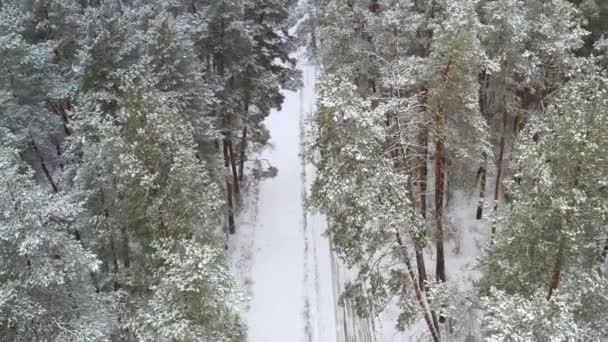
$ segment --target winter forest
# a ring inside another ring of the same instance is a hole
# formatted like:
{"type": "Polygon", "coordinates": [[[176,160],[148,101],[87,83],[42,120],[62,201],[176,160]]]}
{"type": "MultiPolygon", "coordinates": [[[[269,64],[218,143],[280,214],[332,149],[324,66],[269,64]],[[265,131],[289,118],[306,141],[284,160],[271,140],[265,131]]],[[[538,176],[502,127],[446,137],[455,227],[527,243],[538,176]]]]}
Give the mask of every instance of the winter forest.
{"type": "Polygon", "coordinates": [[[608,341],[608,0],[0,0],[0,342],[205,342],[608,341]]]}

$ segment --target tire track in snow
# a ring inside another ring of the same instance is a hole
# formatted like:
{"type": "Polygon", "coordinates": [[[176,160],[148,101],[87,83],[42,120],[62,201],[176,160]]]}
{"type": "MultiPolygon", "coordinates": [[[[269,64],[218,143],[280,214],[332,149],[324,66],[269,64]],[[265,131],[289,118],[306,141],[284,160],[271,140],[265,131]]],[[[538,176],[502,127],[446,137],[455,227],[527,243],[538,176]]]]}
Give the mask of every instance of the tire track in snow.
{"type": "MultiPolygon", "coordinates": [[[[324,216],[310,212],[304,207],[304,212],[306,251],[305,259],[306,271],[306,308],[309,330],[308,341],[317,342],[330,342],[337,341],[336,315],[337,305],[334,288],[334,277],[329,240],[324,235],[326,225],[324,216]]],[[[307,127],[314,113],[316,102],[315,92],[316,68],[313,64],[300,63],[300,68],[303,73],[304,86],[301,91],[300,122],[300,154],[302,166],[302,190],[303,198],[302,205],[305,206],[305,201],[315,175],[315,167],[307,163],[305,158],[306,148],[307,127]]]]}
{"type": "MultiPolygon", "coordinates": [[[[304,206],[304,202],[307,196],[307,190],[304,136],[305,136],[304,119],[305,115],[304,110],[304,89],[299,89],[299,96],[299,152],[301,172],[301,176],[302,212],[302,225],[304,245],[304,258],[303,262],[304,276],[303,282],[304,294],[304,310],[303,314],[305,321],[305,334],[307,342],[313,342],[313,332],[311,307],[309,290],[310,288],[310,282],[309,278],[310,268],[309,262],[310,246],[308,235],[308,216],[304,206]]],[[[304,87],[307,87],[307,79],[304,79],[304,87]]]]}
{"type": "MultiPolygon", "coordinates": [[[[318,243],[313,243],[312,256],[314,268],[314,288],[316,301],[318,333],[318,341],[323,342],[323,328],[324,318],[320,315],[323,305],[322,298],[320,270],[320,264],[321,260],[319,248],[324,247],[319,245],[323,241],[327,241],[322,238],[324,231],[318,231],[318,227],[315,223],[314,216],[311,216],[313,219],[309,229],[310,233],[310,237],[312,241],[316,241],[318,243]],[[321,239],[320,241],[315,239],[315,237],[321,239]]],[[[303,134],[301,139],[304,153],[305,153],[306,132],[305,128],[314,112],[316,97],[315,95],[316,69],[314,65],[304,66],[307,83],[307,88],[312,90],[310,96],[310,101],[306,115],[302,116],[302,120],[303,134]]],[[[307,176],[305,155],[303,155],[303,167],[305,176],[307,176]]],[[[305,194],[308,194],[309,181],[305,179],[305,194]]],[[[325,247],[327,252],[330,252],[329,242],[325,247]]],[[[332,302],[331,308],[335,311],[335,303],[332,302]]],[[[305,215],[310,214],[304,206],[305,215]]],[[[334,292],[328,291],[329,295],[334,292]]],[[[328,264],[330,260],[325,260],[328,264]]],[[[331,300],[335,299],[332,295],[331,300]]],[[[304,199],[303,204],[306,204],[304,199]]],[[[332,313],[331,317],[335,316],[332,313]]]]}

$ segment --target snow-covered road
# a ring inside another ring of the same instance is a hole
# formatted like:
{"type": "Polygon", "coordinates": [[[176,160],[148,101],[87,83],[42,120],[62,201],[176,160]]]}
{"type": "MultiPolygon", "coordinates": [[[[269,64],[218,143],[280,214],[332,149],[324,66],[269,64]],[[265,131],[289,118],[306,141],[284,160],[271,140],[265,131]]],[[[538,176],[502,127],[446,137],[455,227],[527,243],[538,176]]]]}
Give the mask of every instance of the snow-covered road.
{"type": "Polygon", "coordinates": [[[245,205],[246,210],[240,215],[236,236],[231,237],[229,259],[238,283],[247,290],[250,300],[243,313],[247,320],[248,328],[248,342],[336,342],[336,310],[337,304],[335,280],[332,276],[332,261],[328,241],[322,234],[326,228],[324,218],[318,215],[310,215],[304,209],[304,198],[313,176],[313,168],[304,164],[303,150],[304,120],[313,111],[315,100],[315,66],[301,64],[304,87],[296,92],[284,91],[285,99],[282,110],[272,112],[265,122],[272,135],[271,146],[259,156],[278,168],[278,175],[274,178],[262,180],[245,205]]]}

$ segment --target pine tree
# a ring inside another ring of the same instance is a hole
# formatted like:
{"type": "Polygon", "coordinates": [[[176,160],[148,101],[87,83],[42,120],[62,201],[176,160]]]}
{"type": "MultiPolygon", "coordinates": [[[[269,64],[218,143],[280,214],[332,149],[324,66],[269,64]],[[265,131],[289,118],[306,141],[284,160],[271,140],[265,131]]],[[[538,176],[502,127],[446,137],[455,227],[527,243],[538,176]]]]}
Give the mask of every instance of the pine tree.
{"type": "MultiPolygon", "coordinates": [[[[591,305],[588,312],[585,305],[576,305],[579,295],[601,304],[604,300],[598,292],[588,292],[579,286],[584,283],[589,287],[603,288],[606,280],[597,277],[598,261],[602,246],[592,242],[605,235],[605,195],[602,183],[606,177],[603,156],[599,151],[606,143],[602,128],[606,115],[604,110],[605,104],[606,78],[591,69],[587,69],[589,77],[572,79],[553,99],[545,115],[535,117],[528,125],[517,146],[516,155],[519,182],[511,181],[509,187],[513,194],[512,208],[506,209],[499,221],[495,244],[489,249],[482,262],[483,278],[483,289],[496,288],[499,292],[488,292],[495,300],[538,301],[543,297],[546,303],[542,306],[550,306],[560,302],[570,311],[569,324],[578,326],[578,335],[593,339],[605,333],[601,327],[606,316],[591,305]]],[[[511,315],[503,308],[495,308],[489,319],[496,319],[494,315],[511,315]]],[[[548,316],[548,323],[557,321],[548,316]]],[[[556,333],[565,333],[565,328],[556,333]]]]}
{"type": "MultiPolygon", "coordinates": [[[[356,87],[355,95],[369,102],[370,109],[360,109],[365,112],[372,110],[382,119],[385,130],[384,144],[386,151],[382,153],[392,165],[392,173],[400,173],[411,180],[420,179],[420,200],[414,200],[414,183],[407,186],[409,211],[417,207],[422,217],[426,218],[427,165],[428,141],[432,141],[436,156],[435,212],[437,256],[436,279],[446,281],[445,260],[443,246],[444,195],[446,191],[447,161],[465,166],[478,159],[488,149],[486,126],[479,112],[477,76],[485,57],[479,38],[480,25],[477,18],[476,2],[418,3],[403,1],[387,4],[365,1],[348,3],[327,1],[321,4],[322,9],[312,25],[322,44],[316,47],[327,77],[337,77],[356,87]],[[411,110],[412,102],[417,103],[416,110],[411,110]]],[[[419,288],[430,290],[424,285],[427,277],[422,250],[426,244],[425,229],[423,225],[410,228],[417,264],[419,288]]],[[[321,101],[335,102],[334,93],[329,92],[321,101]]],[[[316,123],[324,128],[332,123],[331,119],[316,123]]],[[[436,330],[436,322],[430,322],[431,331],[436,330]]],[[[388,198],[402,195],[386,194],[388,198]]],[[[388,240],[387,245],[396,242],[388,240]]]]}
{"type": "Polygon", "coordinates": [[[547,2],[525,1],[488,1],[484,4],[482,18],[486,24],[487,30],[484,36],[484,44],[493,67],[482,74],[484,86],[484,108],[490,124],[496,128],[496,171],[494,185],[494,210],[498,208],[498,203],[502,196],[501,188],[505,173],[509,172],[506,157],[506,152],[512,144],[513,138],[526,124],[528,111],[544,110],[548,103],[547,99],[577,67],[578,62],[574,52],[583,46],[583,38],[586,33],[581,27],[582,23],[578,12],[568,1],[556,1],[547,2]]]}
{"type": "Polygon", "coordinates": [[[92,341],[107,340],[111,331],[110,322],[99,319],[99,314],[108,314],[111,309],[109,297],[96,292],[92,284],[90,274],[98,270],[99,264],[95,255],[89,250],[84,248],[73,233],[83,209],[75,198],[65,193],[50,193],[35,183],[33,170],[20,159],[18,151],[18,137],[2,129],[2,146],[0,150],[0,175],[4,180],[0,186],[0,208],[2,212],[0,219],[0,252],[3,261],[0,270],[0,329],[2,341],[24,341],[41,340],[64,341],[92,341]]]}
{"type": "MultiPolygon", "coordinates": [[[[171,101],[153,88],[154,84],[147,83],[148,65],[139,64],[125,72],[117,104],[119,110],[115,118],[91,109],[78,113],[79,126],[78,134],[85,136],[93,144],[76,146],[83,154],[82,167],[77,176],[83,191],[95,193],[90,207],[91,212],[105,228],[98,238],[103,249],[99,252],[108,255],[105,261],[114,290],[127,290],[131,297],[131,311],[137,314],[123,327],[125,336],[133,334],[147,341],[154,334],[168,329],[180,338],[195,340],[204,332],[205,336],[233,336],[222,340],[234,340],[242,334],[233,327],[238,324],[238,317],[226,301],[221,301],[226,317],[217,317],[219,323],[211,323],[205,313],[216,308],[203,306],[206,300],[203,293],[198,293],[202,301],[197,307],[178,303],[193,290],[186,288],[167,299],[165,274],[159,271],[165,263],[181,257],[178,246],[190,243],[197,253],[191,257],[200,257],[212,253],[214,263],[200,272],[222,272],[217,276],[225,278],[221,286],[230,286],[223,264],[222,254],[217,251],[218,245],[222,245],[215,228],[220,222],[222,203],[217,188],[201,160],[196,158],[196,146],[191,127],[177,109],[166,106],[171,101]],[[164,315],[161,304],[173,311],[180,309],[179,318],[166,320],[151,314],[164,315]],[[183,327],[176,331],[170,326],[185,324],[190,328],[183,327]],[[149,312],[145,311],[148,306],[153,309],[149,312]],[[151,325],[150,320],[159,322],[151,325]],[[159,273],[152,277],[147,274],[159,273]],[[137,310],[144,310],[140,315],[137,310]]],[[[189,275],[192,270],[186,267],[171,276],[201,287],[208,286],[197,282],[201,275],[189,275]]],[[[218,294],[209,291],[209,297],[218,294]]]]}

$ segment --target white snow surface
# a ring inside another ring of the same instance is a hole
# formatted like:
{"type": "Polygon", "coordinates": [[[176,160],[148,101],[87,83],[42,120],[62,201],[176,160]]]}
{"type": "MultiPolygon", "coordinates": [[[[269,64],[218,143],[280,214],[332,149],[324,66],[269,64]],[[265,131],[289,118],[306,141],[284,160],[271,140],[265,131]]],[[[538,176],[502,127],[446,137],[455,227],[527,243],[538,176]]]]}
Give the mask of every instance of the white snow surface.
{"type": "Polygon", "coordinates": [[[276,177],[262,180],[252,187],[252,192],[242,206],[246,209],[237,217],[237,234],[229,238],[229,262],[238,284],[247,291],[249,302],[241,309],[248,325],[248,342],[336,342],[336,300],[329,242],[323,235],[325,228],[325,218],[307,213],[304,208],[304,199],[311,180],[313,168],[304,164],[303,151],[304,119],[313,112],[315,100],[315,66],[299,63],[303,76],[304,87],[296,92],[284,91],[285,101],[280,111],[273,111],[267,119],[266,124],[272,135],[271,147],[264,151],[260,157],[279,169],[276,177]]]}

